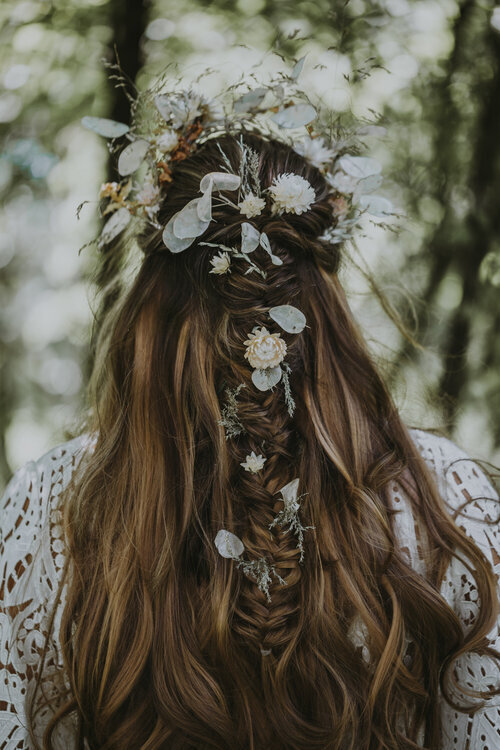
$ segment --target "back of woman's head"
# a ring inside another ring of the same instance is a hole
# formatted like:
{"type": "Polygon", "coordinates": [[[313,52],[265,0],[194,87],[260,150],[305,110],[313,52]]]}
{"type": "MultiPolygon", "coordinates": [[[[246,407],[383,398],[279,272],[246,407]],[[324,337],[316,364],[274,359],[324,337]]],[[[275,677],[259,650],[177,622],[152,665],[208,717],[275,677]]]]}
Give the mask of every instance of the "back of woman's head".
{"type": "Polygon", "coordinates": [[[231,136],[212,137],[176,166],[157,219],[162,226],[199,194],[200,179],[211,171],[240,170],[243,143],[258,154],[258,176],[264,195],[276,177],[289,172],[307,179],[316,194],[311,207],[299,214],[273,212],[268,199],[261,213],[249,219],[234,204],[234,193],[221,191],[233,205],[214,194],[212,222],[184,252],[172,253],[163,244],[161,230],[144,232],[140,239],[144,258],[136,279],[103,323],[93,384],[95,448],[67,494],[65,524],[72,564],[61,635],[72,694],[61,714],[76,709],[91,748],[338,748],[415,748],[418,727],[426,717],[426,747],[437,747],[439,729],[436,702],[441,668],[465,641],[458,618],[435,591],[452,549],[457,546],[474,560],[483,610],[466,643],[475,647],[486,630],[494,588],[485,563],[466,536],[453,525],[370,357],[338,283],[339,246],[320,238],[333,221],[332,190],[321,172],[286,145],[246,133],[241,141],[231,136]],[[429,559],[428,581],[415,572],[397,544],[388,489],[396,480],[406,487],[415,515],[426,521],[429,559]],[[256,388],[246,349],[254,327],[278,333],[287,346],[283,376],[274,388],[256,388]],[[213,542],[219,529],[229,530],[243,541],[245,560],[263,560],[274,570],[265,587],[233,559],[222,556],[213,542]],[[262,245],[247,255],[233,251],[226,273],[213,273],[217,245],[239,249],[243,221],[267,235],[275,259],[262,245]],[[274,521],[284,505],[278,490],[298,477],[302,536],[274,521]],[[270,309],[291,304],[305,315],[307,326],[299,333],[286,333],[269,316],[270,309]],[[355,619],[362,624],[370,657],[347,636],[355,619]],[[253,452],[264,459],[253,472],[246,458],[253,452]]]}

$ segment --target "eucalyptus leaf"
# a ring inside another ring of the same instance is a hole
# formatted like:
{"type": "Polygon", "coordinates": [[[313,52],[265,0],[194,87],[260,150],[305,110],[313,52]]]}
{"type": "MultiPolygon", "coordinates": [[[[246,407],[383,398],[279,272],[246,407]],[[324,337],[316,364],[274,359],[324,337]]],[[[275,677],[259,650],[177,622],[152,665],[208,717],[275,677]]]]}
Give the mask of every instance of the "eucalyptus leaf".
{"type": "Polygon", "coordinates": [[[354,194],[355,196],[359,191],[359,194],[369,193],[381,186],[383,182],[383,178],[381,174],[373,174],[363,179],[358,182],[355,189],[354,194]]]}
{"type": "Polygon", "coordinates": [[[173,231],[173,226],[179,212],[173,215],[163,230],[162,238],[165,245],[172,253],[178,253],[183,251],[189,247],[193,243],[195,238],[193,237],[181,239],[176,236],[173,231]]]}
{"type": "Polygon", "coordinates": [[[260,244],[263,249],[270,255],[271,260],[274,265],[282,265],[283,261],[277,256],[273,254],[269,239],[266,233],[262,233],[260,236],[260,244]]]}
{"type": "Polygon", "coordinates": [[[261,104],[267,92],[267,88],[259,87],[244,94],[234,101],[234,111],[238,113],[242,113],[256,108],[261,104]]]}
{"type": "Polygon", "coordinates": [[[243,222],[241,226],[242,234],[241,251],[248,254],[254,251],[258,247],[261,236],[260,233],[254,226],[247,222],[243,222]]]}
{"type": "Polygon", "coordinates": [[[295,65],[291,73],[291,78],[296,81],[299,77],[302,71],[306,57],[305,55],[299,59],[295,65]]]}
{"type": "Polygon", "coordinates": [[[108,138],[116,138],[121,136],[128,132],[130,129],[128,125],[110,119],[86,116],[81,119],[82,125],[89,130],[102,136],[108,138]]]}
{"type": "Polygon", "coordinates": [[[361,209],[365,210],[371,215],[379,217],[386,217],[393,214],[393,206],[390,200],[384,197],[376,195],[361,195],[358,204],[361,209]]]}
{"type": "Polygon", "coordinates": [[[284,503],[286,508],[297,509],[298,504],[297,499],[299,481],[299,478],[295,478],[295,479],[288,483],[278,491],[283,495],[284,503]]]}
{"type": "Polygon", "coordinates": [[[255,386],[261,391],[266,391],[277,385],[282,376],[282,370],[279,365],[273,368],[255,369],[252,373],[252,380],[255,386]]]}
{"type": "Polygon", "coordinates": [[[209,172],[200,180],[200,191],[204,193],[210,188],[210,183],[212,183],[215,190],[235,190],[240,186],[241,180],[239,176],[237,175],[225,172],[209,172]]]}
{"type": "Polygon", "coordinates": [[[210,222],[212,219],[212,192],[210,187],[198,200],[197,207],[197,213],[200,221],[205,221],[210,222]]]}
{"type": "Polygon", "coordinates": [[[300,103],[286,108],[280,109],[277,113],[273,115],[272,119],[277,123],[280,128],[296,128],[306,125],[315,119],[317,115],[316,109],[312,105],[305,103],[300,103]]]}
{"type": "Polygon", "coordinates": [[[242,541],[236,535],[229,531],[224,529],[220,529],[217,534],[214,541],[220,555],[229,559],[238,559],[244,551],[244,546],[242,541]]]}
{"type": "Polygon", "coordinates": [[[306,319],[303,313],[295,307],[291,305],[282,305],[271,308],[269,311],[269,315],[281,328],[289,333],[300,333],[304,328],[306,324],[306,319]]]}
{"type": "Polygon", "coordinates": [[[187,203],[181,211],[177,215],[173,223],[173,232],[177,238],[181,239],[194,238],[200,236],[208,227],[210,222],[201,220],[198,214],[198,204],[201,198],[195,198],[187,203]]]}
{"type": "Polygon", "coordinates": [[[143,162],[146,155],[150,147],[149,142],[143,139],[138,139],[129,144],[121,153],[118,160],[118,171],[120,175],[125,176],[131,174],[137,170],[143,162]]]}
{"type": "Polygon", "coordinates": [[[127,208],[121,207],[114,213],[112,215],[105,224],[98,241],[98,247],[101,248],[110,242],[123,231],[130,221],[131,219],[131,215],[127,208]]]}
{"type": "Polygon", "coordinates": [[[348,155],[344,155],[338,160],[337,164],[345,173],[358,179],[362,179],[381,172],[381,164],[375,159],[371,157],[363,157],[348,155]]]}

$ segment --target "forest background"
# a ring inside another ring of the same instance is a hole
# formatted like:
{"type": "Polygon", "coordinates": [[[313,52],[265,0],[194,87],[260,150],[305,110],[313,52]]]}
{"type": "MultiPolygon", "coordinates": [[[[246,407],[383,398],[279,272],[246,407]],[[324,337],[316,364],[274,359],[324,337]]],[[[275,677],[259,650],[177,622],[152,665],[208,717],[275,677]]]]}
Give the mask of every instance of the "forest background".
{"type": "Polygon", "coordinates": [[[96,198],[101,183],[115,176],[104,140],[81,127],[81,118],[87,114],[128,122],[127,98],[111,82],[103,61],[113,61],[117,51],[123,70],[140,90],[173,61],[190,81],[205,68],[217,69],[211,84],[224,86],[262,61],[273,70],[307,54],[301,85],[341,113],[351,111],[366,121],[384,124],[388,133],[373,143],[373,153],[383,165],[385,192],[400,214],[398,231],[388,231],[379,220],[369,220],[357,246],[374,279],[414,333],[422,348],[411,346],[381,310],[363,278],[347,263],[343,277],[351,304],[408,424],[442,429],[473,456],[500,462],[500,5],[470,0],[236,0],[1,0],[0,17],[0,486],[18,466],[63,441],[79,423],[84,403],[84,387],[91,364],[89,345],[96,291],[91,275],[111,261],[93,246],[78,250],[98,233],[97,213],[87,206],[78,219],[76,209],[82,201],[96,198]]]}

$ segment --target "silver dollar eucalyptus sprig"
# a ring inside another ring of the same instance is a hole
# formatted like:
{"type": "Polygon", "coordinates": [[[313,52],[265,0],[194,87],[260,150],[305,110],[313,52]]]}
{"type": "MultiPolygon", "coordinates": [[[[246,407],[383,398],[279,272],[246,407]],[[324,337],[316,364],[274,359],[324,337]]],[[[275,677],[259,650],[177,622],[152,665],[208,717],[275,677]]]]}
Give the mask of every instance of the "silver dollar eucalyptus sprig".
{"type": "Polygon", "coordinates": [[[269,564],[265,558],[261,558],[250,561],[244,560],[242,557],[245,548],[241,539],[231,532],[225,529],[220,529],[216,536],[214,541],[219,553],[223,557],[231,559],[237,562],[237,569],[241,568],[246,575],[256,581],[258,587],[265,595],[268,602],[271,602],[269,587],[272,581],[272,574],[282,586],[288,584],[277,572],[274,566],[269,564]]]}
{"type": "Polygon", "coordinates": [[[259,589],[265,594],[268,602],[271,603],[271,597],[269,591],[269,586],[271,582],[271,575],[274,575],[281,585],[287,585],[287,583],[277,572],[274,566],[269,564],[265,558],[259,558],[259,559],[247,562],[241,559],[236,566],[242,569],[245,574],[255,580],[259,589]]]}
{"type": "Polygon", "coordinates": [[[224,427],[226,440],[245,432],[244,428],[238,416],[238,410],[237,397],[242,388],[246,387],[246,383],[240,383],[236,388],[232,389],[228,388],[225,390],[226,396],[226,402],[221,413],[222,417],[218,424],[224,427]]]}
{"type": "Polygon", "coordinates": [[[289,376],[291,369],[290,365],[284,361],[282,364],[283,371],[282,376],[282,380],[284,391],[285,402],[287,406],[288,412],[290,417],[293,417],[295,411],[296,405],[292,395],[291,390],[289,376]]]}
{"type": "MultiPolygon", "coordinates": [[[[297,537],[297,547],[300,551],[300,555],[299,562],[302,563],[304,558],[303,538],[305,530],[314,529],[314,526],[303,526],[299,516],[300,505],[298,501],[300,499],[297,495],[299,482],[299,478],[296,478],[280,489],[285,507],[278,514],[269,526],[269,530],[276,526],[282,527],[288,525],[289,528],[283,533],[287,534],[290,529],[297,537]]],[[[306,493],[300,497],[305,496],[306,493]]]]}

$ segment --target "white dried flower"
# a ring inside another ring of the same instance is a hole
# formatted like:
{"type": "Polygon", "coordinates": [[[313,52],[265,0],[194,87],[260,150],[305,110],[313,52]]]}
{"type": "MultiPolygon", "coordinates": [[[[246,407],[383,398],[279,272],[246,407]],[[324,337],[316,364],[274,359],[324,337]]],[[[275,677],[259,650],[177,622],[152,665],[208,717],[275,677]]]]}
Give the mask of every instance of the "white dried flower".
{"type": "Polygon", "coordinates": [[[239,463],[245,470],[254,473],[256,473],[263,469],[264,464],[267,459],[261,455],[257,455],[253,450],[249,455],[246,456],[245,462],[239,463]]]}
{"type": "Polygon", "coordinates": [[[240,213],[244,215],[248,218],[252,218],[261,214],[263,209],[265,208],[265,200],[256,196],[252,193],[249,193],[245,199],[238,204],[238,208],[240,209],[240,213]]]}
{"type": "Polygon", "coordinates": [[[160,134],[155,140],[156,145],[158,149],[165,153],[169,153],[175,149],[178,144],[178,136],[173,129],[167,129],[160,134]]]}
{"type": "Polygon", "coordinates": [[[308,136],[293,146],[294,150],[305,158],[313,165],[320,169],[334,157],[335,151],[325,145],[324,139],[321,137],[312,138],[308,136]]]}
{"type": "Polygon", "coordinates": [[[230,265],[230,255],[226,252],[219,252],[217,255],[213,256],[210,262],[213,266],[209,273],[222,274],[228,272],[230,265]]]}
{"type": "Polygon", "coordinates": [[[100,189],[99,196],[100,199],[107,197],[110,197],[115,200],[117,195],[120,190],[120,184],[117,182],[107,182],[102,184],[100,189]]]}
{"type": "Polygon", "coordinates": [[[218,100],[214,99],[206,99],[201,95],[201,107],[204,116],[207,122],[210,123],[217,122],[223,120],[225,115],[222,105],[218,100]]]}
{"type": "Polygon", "coordinates": [[[315,198],[315,191],[307,180],[301,176],[293,173],[283,173],[274,178],[272,185],[268,189],[274,202],[273,211],[278,213],[287,212],[301,214],[309,209],[315,198]]]}
{"type": "Polygon", "coordinates": [[[244,356],[248,359],[251,366],[257,369],[276,368],[284,358],[287,350],[286,343],[281,337],[279,333],[271,334],[264,326],[253,333],[249,334],[249,338],[244,343],[248,346],[244,356]]]}
{"type": "Polygon", "coordinates": [[[160,195],[160,187],[149,181],[145,182],[140,191],[137,193],[136,198],[139,203],[145,206],[150,206],[155,203],[159,199],[160,195]]]}

